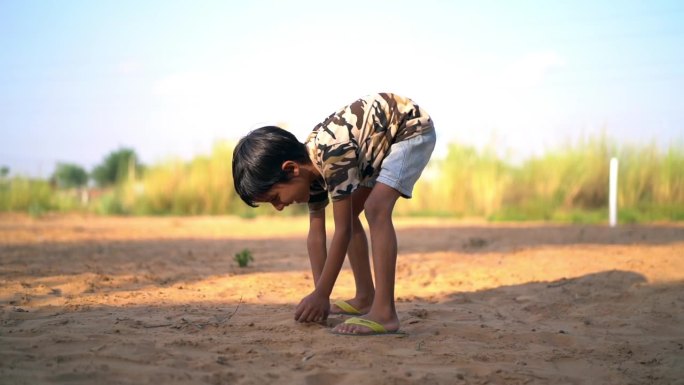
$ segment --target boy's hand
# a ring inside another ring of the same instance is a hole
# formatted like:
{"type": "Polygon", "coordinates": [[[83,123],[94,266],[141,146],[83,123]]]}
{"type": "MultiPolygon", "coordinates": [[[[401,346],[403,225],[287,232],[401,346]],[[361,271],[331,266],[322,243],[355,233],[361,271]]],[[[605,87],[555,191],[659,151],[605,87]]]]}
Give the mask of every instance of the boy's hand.
{"type": "Polygon", "coordinates": [[[326,320],[329,314],[330,308],[329,298],[320,294],[316,291],[313,291],[312,293],[302,299],[296,308],[295,315],[295,320],[299,322],[317,322],[326,320]]]}

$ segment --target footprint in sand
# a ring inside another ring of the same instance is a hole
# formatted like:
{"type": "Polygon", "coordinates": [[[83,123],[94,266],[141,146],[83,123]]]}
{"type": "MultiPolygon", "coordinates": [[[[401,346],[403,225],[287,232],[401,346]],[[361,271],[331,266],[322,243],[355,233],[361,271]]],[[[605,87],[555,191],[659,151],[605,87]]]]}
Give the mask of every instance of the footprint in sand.
{"type": "Polygon", "coordinates": [[[342,374],[326,372],[320,372],[313,374],[305,376],[305,381],[306,385],[326,385],[339,383],[346,377],[342,374]]]}

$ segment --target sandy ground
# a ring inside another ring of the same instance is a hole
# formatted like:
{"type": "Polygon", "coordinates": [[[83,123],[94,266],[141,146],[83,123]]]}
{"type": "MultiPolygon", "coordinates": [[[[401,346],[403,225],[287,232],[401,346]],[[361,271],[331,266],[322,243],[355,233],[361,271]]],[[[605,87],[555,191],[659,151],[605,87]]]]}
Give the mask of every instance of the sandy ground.
{"type": "MultiPolygon", "coordinates": [[[[404,334],[372,337],[340,337],[328,331],[344,317],[331,317],[326,325],[294,323],[293,306],[313,288],[305,247],[306,219],[162,218],[29,217],[0,215],[0,384],[255,384],[272,383],[327,384],[557,384],[684,384],[684,225],[625,226],[614,229],[599,226],[493,225],[435,220],[397,220],[400,249],[397,283],[398,308],[404,334]],[[232,256],[246,247],[256,259],[248,268],[238,268],[232,256]]],[[[353,295],[353,277],[345,265],[332,297],[344,299],[353,295]]]]}

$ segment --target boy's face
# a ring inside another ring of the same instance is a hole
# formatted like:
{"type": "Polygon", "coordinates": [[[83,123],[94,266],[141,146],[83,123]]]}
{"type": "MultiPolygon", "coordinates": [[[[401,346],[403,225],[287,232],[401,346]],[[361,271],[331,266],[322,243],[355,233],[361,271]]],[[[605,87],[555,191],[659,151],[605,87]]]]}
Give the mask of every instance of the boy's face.
{"type": "Polygon", "coordinates": [[[274,184],[264,195],[257,200],[258,202],[269,203],[271,204],[279,211],[293,203],[306,203],[309,201],[310,187],[310,181],[302,175],[298,166],[293,169],[286,170],[292,173],[291,177],[288,181],[274,184]]]}

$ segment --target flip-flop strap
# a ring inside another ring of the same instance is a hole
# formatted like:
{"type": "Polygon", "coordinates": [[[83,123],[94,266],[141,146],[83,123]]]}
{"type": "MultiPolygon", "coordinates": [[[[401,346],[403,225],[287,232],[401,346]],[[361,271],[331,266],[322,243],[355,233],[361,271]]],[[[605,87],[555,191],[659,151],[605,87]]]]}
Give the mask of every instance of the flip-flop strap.
{"type": "Polygon", "coordinates": [[[347,302],[343,300],[339,300],[335,302],[334,301],[334,305],[341,309],[345,312],[352,314],[361,314],[361,312],[357,309],[347,302]]]}
{"type": "Polygon", "coordinates": [[[347,319],[344,323],[346,324],[350,324],[364,326],[369,328],[377,333],[385,333],[388,331],[382,325],[374,321],[356,317],[347,319]]]}

